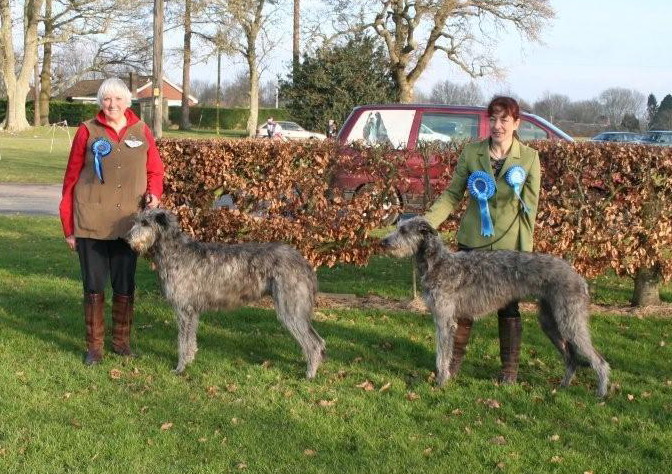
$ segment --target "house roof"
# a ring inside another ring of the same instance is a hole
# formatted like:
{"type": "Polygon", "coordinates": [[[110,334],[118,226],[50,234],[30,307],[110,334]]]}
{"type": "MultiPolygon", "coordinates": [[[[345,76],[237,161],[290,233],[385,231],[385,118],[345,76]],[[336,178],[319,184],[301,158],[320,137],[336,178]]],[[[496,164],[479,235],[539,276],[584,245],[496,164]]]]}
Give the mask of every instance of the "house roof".
{"type": "MultiPolygon", "coordinates": [[[[105,79],[92,79],[90,80],[83,80],[79,81],[64,91],[60,96],[62,99],[75,98],[96,98],[99,87],[105,79]]],[[[151,76],[137,76],[136,91],[133,91],[135,95],[142,90],[145,89],[151,85],[152,80],[151,76]]],[[[184,90],[164,77],[163,81],[178,91],[181,95],[184,90]]],[[[126,85],[130,88],[130,81],[129,77],[122,77],[122,79],[126,85]]],[[[194,103],[198,103],[197,99],[191,95],[189,95],[189,99],[194,103]]]]}

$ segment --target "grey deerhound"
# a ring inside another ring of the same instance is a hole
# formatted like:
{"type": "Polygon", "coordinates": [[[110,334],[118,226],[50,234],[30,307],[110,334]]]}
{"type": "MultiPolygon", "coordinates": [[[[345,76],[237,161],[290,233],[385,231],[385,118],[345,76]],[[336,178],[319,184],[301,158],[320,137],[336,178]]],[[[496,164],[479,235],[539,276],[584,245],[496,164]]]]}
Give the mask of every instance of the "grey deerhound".
{"type": "Polygon", "coordinates": [[[578,355],[585,357],[598,376],[597,394],[601,397],[607,394],[609,365],[592,345],[588,325],[588,288],[585,280],[564,261],[551,255],[503,250],[462,252],[450,253],[444,246],[436,230],[423,218],[417,217],[400,222],[396,231],[382,241],[383,247],[391,254],[398,257],[415,256],[426,302],[434,318],[437,335],[436,348],[437,382],[440,386],[449,379],[455,329],[459,318],[477,319],[512,302],[532,295],[539,299],[539,321],[542,329],[562,355],[567,369],[561,386],[568,386],[580,362],[578,355]]]}
{"type": "Polygon", "coordinates": [[[132,248],[141,254],[148,254],[156,267],[163,294],[175,310],[178,326],[178,362],[175,372],[182,373],[187,365],[193,361],[197,350],[196,335],[200,313],[209,310],[227,310],[255,301],[265,295],[272,295],[279,320],[298,342],[307,361],[307,378],[313,378],[324,355],[325,343],[311,325],[317,282],[312,266],[293,248],[283,243],[251,243],[231,245],[198,242],[181,232],[176,217],[166,210],[153,209],[140,212],[126,238],[132,248]]]}

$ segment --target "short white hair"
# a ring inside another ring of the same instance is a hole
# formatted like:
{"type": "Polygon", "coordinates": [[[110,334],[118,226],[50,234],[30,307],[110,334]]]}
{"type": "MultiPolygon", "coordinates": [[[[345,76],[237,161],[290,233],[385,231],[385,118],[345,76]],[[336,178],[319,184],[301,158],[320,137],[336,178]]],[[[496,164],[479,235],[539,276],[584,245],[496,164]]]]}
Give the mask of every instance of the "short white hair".
{"type": "Polygon", "coordinates": [[[97,103],[102,109],[105,96],[116,94],[119,94],[126,99],[126,107],[130,107],[131,103],[132,95],[125,82],[116,76],[103,81],[98,90],[97,97],[97,103]]]}

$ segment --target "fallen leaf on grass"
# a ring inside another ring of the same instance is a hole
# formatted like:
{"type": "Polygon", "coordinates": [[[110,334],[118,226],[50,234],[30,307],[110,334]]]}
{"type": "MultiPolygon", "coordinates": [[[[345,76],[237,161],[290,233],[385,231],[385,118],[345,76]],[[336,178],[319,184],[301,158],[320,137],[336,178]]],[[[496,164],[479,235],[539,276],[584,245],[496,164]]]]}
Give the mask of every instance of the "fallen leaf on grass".
{"type": "Polygon", "coordinates": [[[634,395],[630,394],[629,395],[628,393],[627,398],[629,401],[633,401],[635,399],[634,395]]]}
{"type": "Polygon", "coordinates": [[[553,456],[550,460],[551,463],[562,463],[563,459],[561,456],[553,456]]]}
{"type": "Polygon", "coordinates": [[[168,430],[172,428],[173,427],[173,423],[171,422],[166,422],[161,425],[161,430],[168,430]]]}
{"type": "Polygon", "coordinates": [[[120,379],[122,375],[122,371],[119,369],[114,368],[116,369],[110,369],[109,375],[111,379],[120,379]]]}
{"type": "Polygon", "coordinates": [[[82,426],[80,422],[76,419],[73,418],[70,422],[71,425],[76,428],[81,428],[82,426]]]}
{"type": "Polygon", "coordinates": [[[477,398],[477,403],[481,403],[492,409],[497,409],[501,408],[501,406],[500,402],[494,399],[486,399],[484,400],[479,398],[478,400],[477,398]]]}
{"type": "Polygon", "coordinates": [[[226,387],[227,392],[232,393],[236,392],[238,390],[238,386],[236,384],[232,383],[233,384],[228,384],[226,387]]]}
{"type": "Polygon", "coordinates": [[[419,395],[414,392],[408,392],[405,398],[410,401],[414,401],[420,399],[420,395],[419,395]]]}
{"type": "Polygon", "coordinates": [[[305,449],[303,453],[306,456],[311,456],[311,457],[316,455],[317,454],[315,450],[309,449],[305,449]]]}
{"type": "Polygon", "coordinates": [[[65,392],[67,393],[64,393],[63,397],[64,399],[68,399],[70,398],[72,394],[69,392],[65,392]]]}
{"type": "Polygon", "coordinates": [[[549,437],[550,442],[551,441],[554,442],[559,441],[560,437],[559,435],[555,434],[549,437]]]}
{"type": "Polygon", "coordinates": [[[452,410],[451,414],[457,416],[462,415],[463,413],[463,411],[458,408],[452,410]]]}
{"type": "Polygon", "coordinates": [[[391,387],[391,382],[388,382],[382,386],[379,390],[379,392],[383,392],[389,390],[391,387]]]}
{"type": "Polygon", "coordinates": [[[208,386],[206,390],[208,396],[213,397],[217,395],[219,388],[218,386],[208,386]]]}
{"type": "Polygon", "coordinates": [[[497,468],[501,470],[505,469],[506,466],[504,462],[498,462],[496,465],[497,468]]]}
{"type": "Polygon", "coordinates": [[[246,463],[240,462],[242,463],[238,463],[236,467],[240,470],[244,470],[248,467],[246,463]]]}
{"type": "Polygon", "coordinates": [[[503,445],[507,444],[507,442],[503,435],[502,437],[501,435],[490,439],[490,443],[492,444],[499,445],[503,445]]]}
{"type": "Polygon", "coordinates": [[[367,380],[355,386],[358,388],[361,388],[366,391],[370,391],[374,390],[375,387],[374,387],[373,383],[368,380],[367,380]]]}
{"type": "Polygon", "coordinates": [[[318,403],[319,406],[324,407],[329,407],[335,405],[337,399],[332,399],[334,400],[320,400],[318,403]]]}
{"type": "Polygon", "coordinates": [[[430,447],[423,449],[423,454],[424,456],[428,456],[431,455],[432,451],[432,448],[430,447]]]}

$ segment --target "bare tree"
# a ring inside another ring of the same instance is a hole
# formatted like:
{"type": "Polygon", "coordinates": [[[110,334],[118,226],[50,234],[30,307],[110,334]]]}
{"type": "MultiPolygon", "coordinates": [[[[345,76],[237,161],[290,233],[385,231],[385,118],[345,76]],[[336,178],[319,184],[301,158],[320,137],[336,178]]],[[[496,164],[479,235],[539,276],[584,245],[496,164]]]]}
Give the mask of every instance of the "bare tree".
{"type": "Polygon", "coordinates": [[[476,83],[472,81],[466,84],[457,84],[446,80],[436,84],[432,88],[430,95],[430,102],[442,104],[461,105],[483,105],[484,101],[484,97],[480,88],[476,83]]]}
{"type": "Polygon", "coordinates": [[[136,10],[133,6],[135,2],[128,0],[45,0],[45,10],[43,19],[44,29],[42,40],[43,45],[42,66],[40,77],[40,119],[42,124],[48,123],[49,109],[49,101],[52,94],[52,64],[54,45],[69,42],[74,38],[80,40],[85,37],[106,33],[115,20],[122,21],[126,19],[130,10],[136,10]]]}
{"type": "Polygon", "coordinates": [[[590,100],[584,100],[570,103],[566,110],[566,119],[576,123],[589,124],[597,124],[604,116],[602,104],[596,99],[592,99],[590,100]]]}
{"type": "Polygon", "coordinates": [[[604,113],[609,121],[611,127],[619,127],[625,114],[631,114],[637,117],[642,117],[644,113],[646,100],[645,96],[640,92],[632,89],[620,88],[611,88],[602,92],[599,97],[599,100],[602,105],[604,113]]]}
{"type": "Polygon", "coordinates": [[[496,41],[502,31],[511,27],[516,28],[527,40],[538,41],[541,29],[545,22],[555,15],[548,0],[325,0],[335,15],[336,21],[334,26],[340,33],[366,29],[372,30],[383,39],[387,47],[392,72],[399,91],[399,102],[406,103],[412,101],[415,84],[427,68],[437,51],[469,75],[475,77],[502,73],[495,60],[496,41]]]}
{"type": "Polygon", "coordinates": [[[278,0],[216,0],[213,6],[219,29],[221,33],[216,42],[220,48],[231,49],[242,56],[246,62],[249,79],[249,88],[248,92],[250,113],[246,128],[249,137],[255,136],[258,119],[260,78],[268,52],[276,45],[277,40],[272,40],[267,31],[272,25],[275,17],[278,0]]]}
{"type": "Polygon", "coordinates": [[[0,63],[0,68],[8,98],[6,117],[1,127],[11,131],[20,131],[30,128],[26,115],[25,106],[30,80],[33,76],[35,66],[38,60],[38,27],[44,0],[25,0],[22,11],[23,15],[22,21],[13,18],[11,0],[0,0],[0,63]],[[14,48],[14,36],[23,40],[22,54],[18,58],[14,48]],[[16,31],[13,27],[15,21],[23,27],[20,31],[16,31]]]}
{"type": "Polygon", "coordinates": [[[560,94],[552,94],[548,91],[544,93],[541,99],[535,102],[532,109],[534,113],[548,119],[549,121],[554,122],[560,119],[565,119],[567,110],[571,102],[568,96],[560,94]]]}

